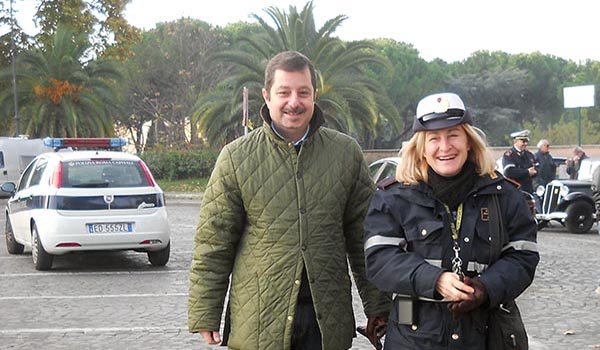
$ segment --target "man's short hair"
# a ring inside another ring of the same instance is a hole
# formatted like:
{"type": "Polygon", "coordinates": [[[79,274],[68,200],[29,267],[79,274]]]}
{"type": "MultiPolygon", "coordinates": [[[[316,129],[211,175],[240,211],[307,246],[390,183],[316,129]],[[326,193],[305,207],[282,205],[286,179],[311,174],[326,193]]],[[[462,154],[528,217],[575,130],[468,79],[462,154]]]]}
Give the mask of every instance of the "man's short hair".
{"type": "Polygon", "coordinates": [[[265,76],[264,89],[269,91],[272,86],[275,73],[276,70],[280,69],[289,72],[296,72],[301,71],[308,67],[310,74],[313,88],[316,92],[316,73],[315,68],[310,59],[300,52],[294,51],[285,51],[276,55],[270,59],[265,70],[265,76]]]}

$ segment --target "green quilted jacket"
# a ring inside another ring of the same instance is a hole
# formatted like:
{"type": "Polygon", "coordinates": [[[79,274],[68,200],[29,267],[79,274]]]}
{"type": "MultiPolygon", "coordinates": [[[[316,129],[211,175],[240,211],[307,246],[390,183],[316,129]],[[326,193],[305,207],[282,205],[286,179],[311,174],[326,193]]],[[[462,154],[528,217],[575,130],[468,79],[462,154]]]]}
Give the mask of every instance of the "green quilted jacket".
{"type": "Polygon", "coordinates": [[[324,350],[350,348],[355,332],[355,321],[352,308],[351,281],[348,269],[349,262],[367,315],[387,315],[390,305],[387,296],[377,291],[365,278],[362,224],[374,186],[369,176],[360,147],[351,137],[320,126],[323,120],[321,112],[317,106],[311,122],[311,133],[298,154],[293,145],[277,137],[270,127],[269,111],[264,106],[260,113],[266,121],[263,126],[225,146],[219,156],[204,195],[196,234],[189,282],[188,325],[191,332],[203,330],[218,330],[231,276],[229,303],[231,310],[231,331],[228,346],[233,349],[289,349],[302,270],[305,265],[319,325],[322,333],[324,350]]]}

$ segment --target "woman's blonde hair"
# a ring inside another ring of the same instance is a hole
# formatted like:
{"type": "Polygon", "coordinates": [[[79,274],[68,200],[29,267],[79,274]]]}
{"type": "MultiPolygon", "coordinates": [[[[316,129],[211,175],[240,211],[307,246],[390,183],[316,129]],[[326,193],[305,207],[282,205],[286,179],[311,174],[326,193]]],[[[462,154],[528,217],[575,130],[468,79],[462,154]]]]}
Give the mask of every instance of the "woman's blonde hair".
{"type": "MultiPolygon", "coordinates": [[[[428,181],[428,164],[424,156],[426,139],[425,136],[427,131],[418,131],[413,136],[402,148],[400,152],[401,161],[399,163],[396,173],[396,179],[400,182],[408,184],[415,184],[428,181]]],[[[459,126],[465,131],[470,149],[468,152],[468,160],[475,164],[477,173],[481,176],[487,174],[491,175],[495,173],[496,164],[492,155],[487,148],[485,137],[472,126],[468,124],[460,124],[459,126]]]]}

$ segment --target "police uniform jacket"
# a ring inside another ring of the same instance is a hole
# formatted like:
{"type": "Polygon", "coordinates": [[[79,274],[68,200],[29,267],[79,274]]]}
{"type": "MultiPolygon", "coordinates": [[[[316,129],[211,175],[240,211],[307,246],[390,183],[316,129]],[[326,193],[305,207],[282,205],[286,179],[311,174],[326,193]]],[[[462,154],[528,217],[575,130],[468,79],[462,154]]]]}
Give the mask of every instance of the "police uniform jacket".
{"type": "Polygon", "coordinates": [[[436,289],[436,283],[442,272],[451,271],[452,247],[452,236],[449,223],[450,217],[443,205],[434,195],[432,189],[427,184],[410,185],[396,183],[384,189],[379,189],[372,199],[365,222],[365,253],[368,278],[381,290],[394,293],[394,300],[386,337],[385,349],[485,349],[487,313],[490,308],[514,299],[520,295],[532,282],[539,257],[536,240],[536,224],[522,193],[500,175],[479,177],[463,203],[463,212],[458,241],[461,249],[462,268],[466,275],[479,277],[489,296],[489,303],[468,313],[458,320],[453,317],[436,289]],[[496,195],[500,204],[500,215],[506,232],[500,257],[494,262],[490,261],[490,238],[489,205],[492,195],[496,195]],[[399,303],[406,295],[414,299],[415,312],[412,324],[398,324],[399,303]]]}
{"type": "Polygon", "coordinates": [[[521,189],[529,193],[533,193],[533,183],[532,178],[529,174],[528,169],[529,168],[535,165],[535,156],[529,150],[520,151],[513,147],[503,155],[502,165],[503,163],[503,172],[505,176],[515,180],[516,181],[521,184],[521,189]]]}

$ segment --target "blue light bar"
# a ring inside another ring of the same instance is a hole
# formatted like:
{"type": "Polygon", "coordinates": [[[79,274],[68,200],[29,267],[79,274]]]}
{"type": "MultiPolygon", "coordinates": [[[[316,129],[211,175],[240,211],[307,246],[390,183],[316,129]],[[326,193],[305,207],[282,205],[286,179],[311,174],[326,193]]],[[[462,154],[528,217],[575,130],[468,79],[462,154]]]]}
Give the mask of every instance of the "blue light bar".
{"type": "Polygon", "coordinates": [[[70,147],[79,148],[111,149],[117,148],[121,148],[127,144],[127,139],[123,138],[51,138],[49,137],[44,139],[44,145],[57,149],[70,147]]]}

